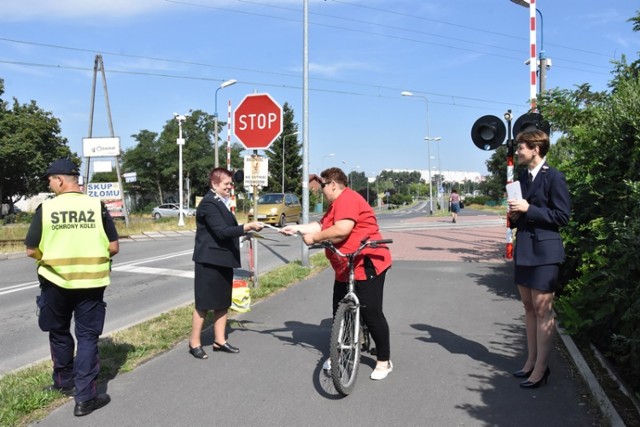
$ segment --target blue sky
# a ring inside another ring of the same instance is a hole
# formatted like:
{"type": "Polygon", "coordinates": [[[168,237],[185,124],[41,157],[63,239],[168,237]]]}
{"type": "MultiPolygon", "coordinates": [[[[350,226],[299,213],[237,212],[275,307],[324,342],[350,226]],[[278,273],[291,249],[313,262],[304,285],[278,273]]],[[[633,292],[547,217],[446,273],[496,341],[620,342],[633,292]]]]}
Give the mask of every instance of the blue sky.
{"type": "MultiPolygon", "coordinates": [[[[469,129],[479,117],[489,114],[501,116],[510,108],[516,118],[528,109],[529,85],[528,70],[529,41],[528,10],[507,0],[309,0],[309,171],[316,172],[331,165],[364,172],[371,177],[384,168],[427,169],[427,100],[430,137],[442,137],[441,143],[430,143],[433,169],[439,152],[441,169],[486,172],[485,161],[492,155],[473,146],[469,129]],[[401,91],[412,91],[417,97],[402,97],[401,91]]],[[[235,78],[239,83],[219,91],[217,107],[220,118],[226,121],[228,100],[235,106],[246,94],[267,92],[281,104],[287,102],[293,107],[297,123],[302,129],[303,0],[24,0],[4,4],[0,16],[0,76],[5,82],[5,101],[15,96],[22,104],[32,100],[61,119],[62,131],[73,150],[81,154],[82,137],[87,137],[94,57],[98,52],[103,55],[115,135],[120,137],[124,149],[133,145],[132,135],[143,129],[159,132],[174,112],[184,114],[199,108],[213,114],[215,89],[224,81],[235,78]]],[[[640,50],[640,34],[632,32],[629,20],[640,8],[635,0],[538,0],[537,7],[543,15],[544,50],[553,63],[547,75],[547,88],[571,88],[589,82],[595,90],[604,90],[611,76],[611,60],[625,55],[633,61],[640,50]]],[[[97,90],[93,137],[110,136],[100,78],[97,90]]],[[[220,136],[226,141],[226,128],[220,136]]]]}

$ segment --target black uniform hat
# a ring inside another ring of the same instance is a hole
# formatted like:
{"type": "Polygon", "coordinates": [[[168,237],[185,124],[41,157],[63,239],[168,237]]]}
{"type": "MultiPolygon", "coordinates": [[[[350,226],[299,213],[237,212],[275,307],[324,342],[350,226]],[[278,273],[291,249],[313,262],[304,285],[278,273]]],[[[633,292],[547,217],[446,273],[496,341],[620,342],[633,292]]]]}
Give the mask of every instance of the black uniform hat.
{"type": "Polygon", "coordinates": [[[49,166],[45,174],[41,178],[41,180],[47,180],[49,176],[54,175],[66,175],[79,176],[80,174],[78,166],[69,159],[67,158],[63,158],[55,161],[49,166]]]}

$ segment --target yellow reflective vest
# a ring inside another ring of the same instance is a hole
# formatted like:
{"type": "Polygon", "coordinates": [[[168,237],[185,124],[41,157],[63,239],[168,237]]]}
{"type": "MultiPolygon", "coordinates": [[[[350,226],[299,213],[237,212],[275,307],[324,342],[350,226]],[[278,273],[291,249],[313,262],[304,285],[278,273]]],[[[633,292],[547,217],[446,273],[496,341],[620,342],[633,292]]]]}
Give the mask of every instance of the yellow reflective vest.
{"type": "Polygon", "coordinates": [[[103,287],[110,283],[110,267],[109,242],[103,226],[101,200],[78,193],[63,193],[53,199],[42,202],[42,233],[39,248],[43,255],[39,262],[38,274],[60,287],[72,289],[103,287]]]}

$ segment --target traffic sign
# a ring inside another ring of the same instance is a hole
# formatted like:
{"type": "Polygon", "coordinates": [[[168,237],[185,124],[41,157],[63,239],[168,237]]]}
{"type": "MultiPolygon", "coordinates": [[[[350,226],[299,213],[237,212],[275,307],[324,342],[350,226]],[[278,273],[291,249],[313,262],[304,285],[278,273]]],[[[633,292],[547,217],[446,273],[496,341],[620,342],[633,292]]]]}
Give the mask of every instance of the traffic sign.
{"type": "Polygon", "coordinates": [[[245,156],[244,161],[244,168],[245,172],[244,179],[244,185],[246,189],[253,186],[267,187],[268,183],[268,157],[252,156],[245,156]]]}
{"type": "Polygon", "coordinates": [[[252,94],[248,95],[243,99],[235,110],[233,116],[233,129],[236,137],[246,149],[267,149],[283,131],[283,115],[281,106],[268,94],[264,94],[252,94]]]}

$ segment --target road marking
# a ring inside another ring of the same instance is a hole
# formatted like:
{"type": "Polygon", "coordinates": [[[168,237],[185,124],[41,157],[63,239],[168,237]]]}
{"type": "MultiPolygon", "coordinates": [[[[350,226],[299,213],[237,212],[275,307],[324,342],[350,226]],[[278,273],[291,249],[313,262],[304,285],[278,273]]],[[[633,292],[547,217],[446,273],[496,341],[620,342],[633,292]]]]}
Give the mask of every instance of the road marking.
{"type": "Polygon", "coordinates": [[[179,277],[190,278],[194,278],[194,271],[189,271],[170,269],[161,268],[145,267],[130,265],[123,266],[119,266],[112,269],[118,271],[130,273],[134,273],[156,275],[161,275],[179,277]]]}
{"type": "MultiPolygon", "coordinates": [[[[115,265],[112,270],[137,273],[148,274],[166,275],[180,277],[193,278],[194,274],[193,271],[174,270],[159,268],[143,267],[136,267],[140,264],[148,263],[186,255],[191,255],[194,250],[185,250],[185,251],[130,261],[115,265]]],[[[0,296],[16,292],[28,290],[39,286],[39,281],[32,281],[7,287],[0,290],[0,296]]]]}
{"type": "Polygon", "coordinates": [[[37,282],[29,282],[21,284],[15,285],[5,288],[1,291],[0,292],[0,296],[3,295],[12,293],[20,291],[34,288],[38,286],[39,286],[39,282],[35,281],[37,282]]]}

